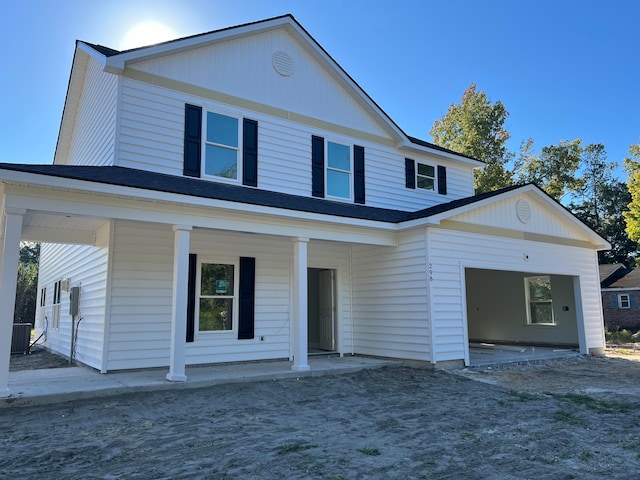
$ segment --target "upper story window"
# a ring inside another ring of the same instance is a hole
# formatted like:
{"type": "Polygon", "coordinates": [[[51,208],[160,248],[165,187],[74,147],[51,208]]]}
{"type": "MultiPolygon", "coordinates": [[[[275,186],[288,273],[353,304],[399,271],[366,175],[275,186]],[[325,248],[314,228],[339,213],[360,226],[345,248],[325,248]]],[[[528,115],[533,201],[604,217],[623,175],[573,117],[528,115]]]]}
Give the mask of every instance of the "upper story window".
{"type": "Polygon", "coordinates": [[[311,194],[315,197],[351,201],[357,204],[366,204],[365,179],[365,147],[358,145],[341,143],[334,141],[329,141],[320,136],[312,135],[311,140],[311,161],[312,187],[311,194]]]}
{"type": "Polygon", "coordinates": [[[258,187],[258,121],[251,119],[209,111],[198,105],[185,104],[184,147],[184,156],[183,175],[198,178],[203,177],[238,183],[247,186],[258,187]]]}
{"type": "Polygon", "coordinates": [[[240,127],[240,122],[238,118],[208,111],[205,116],[205,120],[203,129],[204,133],[204,175],[209,176],[233,180],[237,180],[241,177],[240,148],[240,140],[241,136],[240,127]]]}
{"type": "Polygon", "coordinates": [[[409,158],[405,158],[405,187],[409,189],[417,189],[436,192],[442,195],[447,195],[447,168],[441,164],[436,166],[425,163],[417,162],[413,159],[409,158]]]}
{"type": "Polygon", "coordinates": [[[527,300],[527,316],[528,324],[543,325],[555,325],[555,321],[553,313],[552,294],[551,281],[549,276],[537,276],[535,277],[525,277],[525,289],[527,300]]]}
{"type": "Polygon", "coordinates": [[[350,200],[352,197],[352,168],[351,147],[343,144],[327,141],[326,158],[326,174],[327,196],[350,200]]]}
{"type": "Polygon", "coordinates": [[[417,188],[431,191],[435,190],[436,179],[435,172],[435,167],[431,165],[420,163],[418,161],[417,166],[416,176],[417,174],[416,182],[417,188]]]}

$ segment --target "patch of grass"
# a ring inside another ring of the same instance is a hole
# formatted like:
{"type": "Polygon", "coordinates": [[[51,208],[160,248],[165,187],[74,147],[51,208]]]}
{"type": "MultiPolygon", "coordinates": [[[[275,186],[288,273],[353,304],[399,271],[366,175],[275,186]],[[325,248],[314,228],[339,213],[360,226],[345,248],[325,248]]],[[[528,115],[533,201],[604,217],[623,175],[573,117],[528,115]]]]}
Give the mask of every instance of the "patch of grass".
{"type": "Polygon", "coordinates": [[[316,447],[316,445],[308,444],[299,441],[286,443],[280,446],[278,450],[279,455],[298,452],[310,449],[316,447]]]}
{"type": "Polygon", "coordinates": [[[629,409],[627,406],[614,402],[600,400],[584,394],[568,393],[564,394],[555,394],[555,397],[569,401],[577,405],[581,405],[588,409],[593,410],[599,413],[627,413],[629,409]]]}
{"type": "Polygon", "coordinates": [[[381,451],[377,448],[368,446],[363,448],[358,449],[358,451],[366,455],[371,456],[377,456],[381,455],[381,451]]]}
{"type": "Polygon", "coordinates": [[[582,419],[578,418],[577,416],[570,412],[565,410],[559,410],[554,413],[554,420],[563,422],[567,423],[571,425],[580,425],[584,423],[582,419]]]}
{"type": "Polygon", "coordinates": [[[535,400],[539,399],[539,396],[532,394],[527,393],[525,392],[521,392],[513,390],[511,390],[507,393],[512,397],[514,397],[517,401],[522,402],[526,402],[535,400]]]}
{"type": "Polygon", "coordinates": [[[587,451],[583,451],[579,456],[579,459],[584,462],[585,461],[587,461],[593,457],[593,455],[592,453],[587,451]]]}
{"type": "Polygon", "coordinates": [[[615,330],[613,331],[605,330],[605,337],[607,342],[617,344],[623,344],[637,342],[639,339],[633,335],[634,334],[626,329],[622,329],[620,330],[615,330]]]}

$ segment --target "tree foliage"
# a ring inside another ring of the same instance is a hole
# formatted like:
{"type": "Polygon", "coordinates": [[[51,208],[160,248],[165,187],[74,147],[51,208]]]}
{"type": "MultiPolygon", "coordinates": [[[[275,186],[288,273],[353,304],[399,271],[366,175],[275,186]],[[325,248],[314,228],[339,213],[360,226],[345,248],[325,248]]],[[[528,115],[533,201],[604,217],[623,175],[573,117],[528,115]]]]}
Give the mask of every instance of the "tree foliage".
{"type": "Polygon", "coordinates": [[[476,193],[481,193],[497,189],[511,184],[511,174],[504,168],[509,159],[506,143],[510,136],[509,132],[505,129],[504,124],[509,114],[501,101],[491,103],[484,91],[477,91],[476,84],[471,84],[464,93],[459,105],[451,104],[447,112],[441,119],[434,122],[430,132],[434,143],[487,163],[484,169],[476,171],[475,182],[476,193]]]}
{"type": "Polygon", "coordinates": [[[630,157],[624,159],[624,166],[627,173],[627,184],[631,198],[627,211],[623,213],[626,224],[626,230],[631,240],[640,241],[640,143],[630,146],[628,152],[630,157]]]}
{"type": "Polygon", "coordinates": [[[34,324],[35,318],[37,292],[38,274],[38,266],[40,251],[40,244],[26,243],[21,244],[19,259],[14,320],[15,323],[29,323],[34,324]]]}

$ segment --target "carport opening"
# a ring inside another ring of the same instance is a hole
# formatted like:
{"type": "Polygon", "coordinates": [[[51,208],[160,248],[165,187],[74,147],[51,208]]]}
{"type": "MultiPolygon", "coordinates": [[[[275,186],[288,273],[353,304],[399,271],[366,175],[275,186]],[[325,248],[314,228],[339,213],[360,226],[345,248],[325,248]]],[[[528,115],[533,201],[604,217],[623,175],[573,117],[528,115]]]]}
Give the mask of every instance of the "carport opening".
{"type": "Polygon", "coordinates": [[[574,277],[544,273],[518,272],[467,268],[465,272],[468,333],[470,350],[477,349],[493,349],[517,353],[534,353],[537,346],[554,351],[579,349],[578,318],[574,277]]]}

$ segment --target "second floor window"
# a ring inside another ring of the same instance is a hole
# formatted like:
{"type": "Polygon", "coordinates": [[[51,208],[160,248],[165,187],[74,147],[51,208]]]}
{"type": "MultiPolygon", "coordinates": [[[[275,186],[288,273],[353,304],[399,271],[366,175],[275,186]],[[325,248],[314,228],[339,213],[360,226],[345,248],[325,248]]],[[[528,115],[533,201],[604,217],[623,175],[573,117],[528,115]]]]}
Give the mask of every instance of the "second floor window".
{"type": "Polygon", "coordinates": [[[417,163],[417,180],[416,184],[418,188],[426,190],[435,191],[435,170],[434,166],[421,163],[417,163]]]}
{"type": "Polygon", "coordinates": [[[345,199],[351,199],[352,171],[351,148],[345,145],[329,141],[327,143],[326,166],[326,180],[327,196],[345,199]]]}
{"type": "Polygon", "coordinates": [[[205,138],[204,145],[204,174],[207,176],[236,180],[240,179],[239,144],[240,132],[239,127],[240,123],[238,118],[233,117],[213,112],[206,112],[206,118],[204,130],[205,138]]]}

